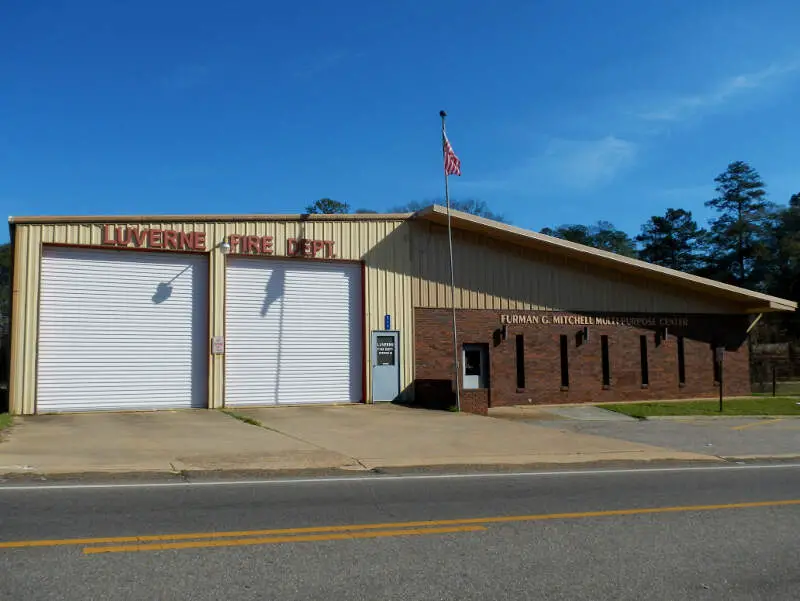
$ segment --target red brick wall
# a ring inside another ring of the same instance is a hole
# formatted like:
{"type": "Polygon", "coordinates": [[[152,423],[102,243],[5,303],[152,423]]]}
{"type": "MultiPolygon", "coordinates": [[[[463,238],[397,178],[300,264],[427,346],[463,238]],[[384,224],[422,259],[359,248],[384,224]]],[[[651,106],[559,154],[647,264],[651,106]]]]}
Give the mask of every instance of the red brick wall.
{"type": "MultiPolygon", "coordinates": [[[[686,327],[669,327],[666,340],[657,343],[659,328],[637,327],[618,325],[589,325],[589,341],[581,342],[576,335],[584,328],[580,325],[509,324],[505,341],[500,335],[502,314],[527,315],[545,315],[541,312],[479,310],[459,310],[457,314],[459,343],[488,343],[490,361],[489,390],[466,393],[462,397],[462,408],[467,411],[478,398],[476,409],[486,400],[490,406],[592,402],[709,397],[718,396],[718,386],[714,383],[713,346],[722,342],[726,347],[724,370],[724,394],[732,396],[750,394],[749,363],[744,331],[746,324],[744,316],[704,315],[687,316],[690,325],[686,327]],[[561,390],[560,340],[562,333],[568,337],[569,388],[561,390]],[[519,333],[524,337],[525,388],[517,389],[516,338],[519,333]],[[601,339],[606,334],[609,342],[610,386],[605,390],[602,383],[601,339]],[[677,335],[684,336],[686,383],[679,386],[677,344],[677,335]],[[640,338],[644,334],[647,342],[649,385],[642,387],[640,338]]],[[[415,394],[418,401],[438,401],[447,396],[450,403],[453,373],[452,321],[451,310],[416,308],[415,313],[415,394]]]]}
{"type": "Polygon", "coordinates": [[[489,391],[484,389],[479,390],[466,390],[461,392],[461,411],[482,415],[488,415],[489,399],[489,391]]]}

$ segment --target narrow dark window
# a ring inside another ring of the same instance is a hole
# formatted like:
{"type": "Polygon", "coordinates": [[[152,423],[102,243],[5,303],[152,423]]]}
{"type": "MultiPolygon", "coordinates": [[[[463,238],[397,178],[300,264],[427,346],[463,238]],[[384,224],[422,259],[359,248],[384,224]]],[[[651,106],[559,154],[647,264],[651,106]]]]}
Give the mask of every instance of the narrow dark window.
{"type": "Polygon", "coordinates": [[[603,386],[610,386],[610,367],[609,356],[608,335],[601,335],[602,371],[602,382],[603,386]]]}
{"type": "Polygon", "coordinates": [[[567,335],[560,335],[560,347],[561,369],[561,386],[566,389],[569,385],[569,373],[568,350],[568,339],[567,335]]]}
{"type": "Polygon", "coordinates": [[[720,382],[720,366],[717,360],[716,348],[712,345],[711,351],[712,353],[713,368],[714,380],[715,384],[720,382]]]}
{"type": "Polygon", "coordinates": [[[649,385],[648,351],[647,346],[647,336],[641,334],[640,339],[640,351],[641,373],[641,382],[643,386],[649,385]]]}
{"type": "Polygon", "coordinates": [[[677,340],[678,371],[679,381],[679,385],[685,385],[686,381],[685,359],[684,342],[684,336],[679,336],[677,340]]]}
{"type": "Polygon", "coordinates": [[[517,388],[520,389],[525,389],[525,377],[524,354],[524,339],[523,335],[516,335],[516,366],[517,388]]]}

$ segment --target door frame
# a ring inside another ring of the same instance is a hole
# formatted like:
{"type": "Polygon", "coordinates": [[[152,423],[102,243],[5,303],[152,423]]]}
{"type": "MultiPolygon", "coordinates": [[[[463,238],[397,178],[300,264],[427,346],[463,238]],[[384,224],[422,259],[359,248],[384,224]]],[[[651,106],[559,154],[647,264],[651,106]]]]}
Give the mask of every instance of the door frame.
{"type": "Polygon", "coordinates": [[[397,395],[395,398],[399,397],[401,393],[400,385],[401,381],[401,363],[400,334],[399,330],[372,330],[370,337],[370,364],[370,376],[371,384],[370,397],[373,403],[392,402],[388,400],[375,398],[375,367],[377,367],[377,348],[376,344],[378,336],[384,336],[388,335],[393,336],[395,343],[395,367],[397,374],[397,395]]]}

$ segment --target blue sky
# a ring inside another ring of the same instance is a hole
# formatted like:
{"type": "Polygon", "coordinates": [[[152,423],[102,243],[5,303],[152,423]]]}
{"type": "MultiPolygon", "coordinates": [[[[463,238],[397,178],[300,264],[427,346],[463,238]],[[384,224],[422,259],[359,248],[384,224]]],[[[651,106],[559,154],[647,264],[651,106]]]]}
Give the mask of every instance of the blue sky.
{"type": "Polygon", "coordinates": [[[800,188],[798,168],[800,55],[797,39],[800,5],[794,1],[549,0],[341,2],[190,1],[4,0],[0,8],[0,206],[6,214],[297,213],[311,201],[325,196],[381,211],[410,200],[432,200],[443,195],[438,110],[447,109],[449,137],[463,164],[463,178],[451,178],[451,197],[482,199],[518,226],[533,228],[606,219],[634,234],[649,216],[671,207],[690,208],[703,223],[709,214],[702,203],[713,195],[713,179],[732,160],[748,160],[766,180],[771,199],[782,204],[800,188]]]}

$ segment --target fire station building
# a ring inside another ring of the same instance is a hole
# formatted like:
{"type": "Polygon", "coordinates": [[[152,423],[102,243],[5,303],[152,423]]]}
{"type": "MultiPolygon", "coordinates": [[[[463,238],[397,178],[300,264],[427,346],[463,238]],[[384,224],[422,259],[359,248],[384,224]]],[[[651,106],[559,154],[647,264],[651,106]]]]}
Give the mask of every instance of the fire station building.
{"type": "MultiPolygon", "coordinates": [[[[9,219],[14,260],[11,322],[10,411],[15,414],[374,402],[447,400],[453,397],[454,360],[446,211],[434,205],[415,214],[67,217],[16,217],[9,219]]],[[[462,409],[484,414],[489,406],[717,396],[721,370],[716,359],[723,350],[724,388],[727,395],[749,394],[748,331],[760,313],[796,310],[796,303],[641,262],[463,213],[452,212],[455,300],[462,409]]]]}

